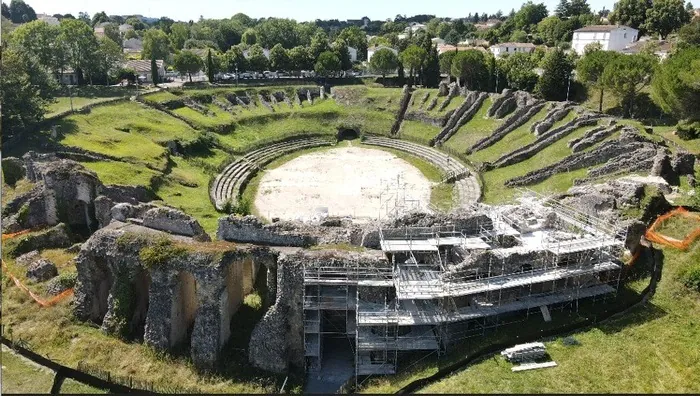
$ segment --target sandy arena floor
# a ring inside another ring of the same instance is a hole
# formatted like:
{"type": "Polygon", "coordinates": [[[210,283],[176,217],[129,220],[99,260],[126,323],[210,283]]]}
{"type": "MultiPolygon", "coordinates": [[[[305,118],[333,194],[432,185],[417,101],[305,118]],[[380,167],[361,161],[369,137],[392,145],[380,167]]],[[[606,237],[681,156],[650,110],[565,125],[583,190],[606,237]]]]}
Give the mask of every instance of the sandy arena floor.
{"type": "MultiPolygon", "coordinates": [[[[327,209],[328,215],[335,216],[351,216],[358,219],[377,218],[386,216],[386,204],[389,196],[396,196],[397,176],[406,188],[399,191],[405,191],[407,206],[426,208],[430,201],[431,184],[416,167],[390,153],[380,150],[352,147],[342,147],[303,155],[290,161],[275,169],[266,170],[260,182],[255,201],[255,206],[259,214],[269,219],[276,217],[285,220],[299,220],[306,221],[316,218],[327,209]],[[389,186],[392,192],[379,195],[389,186]],[[384,209],[380,209],[380,200],[384,209]]],[[[394,207],[393,202],[389,207],[394,207]]]]}

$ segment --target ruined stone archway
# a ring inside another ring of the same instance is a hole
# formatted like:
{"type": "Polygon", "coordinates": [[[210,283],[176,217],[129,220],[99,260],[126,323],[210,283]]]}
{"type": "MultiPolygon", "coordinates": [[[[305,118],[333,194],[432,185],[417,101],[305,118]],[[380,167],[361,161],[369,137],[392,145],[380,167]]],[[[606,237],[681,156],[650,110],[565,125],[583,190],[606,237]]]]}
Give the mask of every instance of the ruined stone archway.
{"type": "Polygon", "coordinates": [[[172,347],[183,342],[187,342],[187,337],[192,331],[199,306],[197,292],[198,286],[195,277],[190,273],[186,271],[181,271],[177,277],[173,295],[170,328],[170,346],[172,347]]]}
{"type": "Polygon", "coordinates": [[[339,142],[343,140],[352,140],[357,139],[360,137],[360,133],[358,129],[356,128],[350,128],[344,127],[346,128],[339,128],[336,137],[337,141],[339,142]]]}

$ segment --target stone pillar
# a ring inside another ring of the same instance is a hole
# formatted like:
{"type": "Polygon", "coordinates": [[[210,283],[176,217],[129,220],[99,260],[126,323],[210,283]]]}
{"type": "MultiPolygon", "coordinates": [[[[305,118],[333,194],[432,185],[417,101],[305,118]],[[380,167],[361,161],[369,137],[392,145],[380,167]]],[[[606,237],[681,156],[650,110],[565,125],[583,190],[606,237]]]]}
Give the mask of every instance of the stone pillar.
{"type": "Polygon", "coordinates": [[[173,296],[177,280],[177,272],[156,270],[151,273],[152,281],[149,296],[149,307],[147,315],[144,336],[144,343],[158,350],[167,350],[172,346],[171,333],[171,315],[173,308],[173,296]]]}
{"type": "Polygon", "coordinates": [[[322,85],[319,90],[319,93],[320,99],[325,99],[325,86],[322,85]]]}
{"type": "Polygon", "coordinates": [[[195,320],[191,340],[191,358],[196,367],[204,369],[213,368],[218,358],[219,351],[223,345],[221,338],[222,313],[220,303],[220,299],[225,288],[223,276],[217,272],[216,273],[196,274],[198,288],[197,295],[199,306],[195,320]]]}

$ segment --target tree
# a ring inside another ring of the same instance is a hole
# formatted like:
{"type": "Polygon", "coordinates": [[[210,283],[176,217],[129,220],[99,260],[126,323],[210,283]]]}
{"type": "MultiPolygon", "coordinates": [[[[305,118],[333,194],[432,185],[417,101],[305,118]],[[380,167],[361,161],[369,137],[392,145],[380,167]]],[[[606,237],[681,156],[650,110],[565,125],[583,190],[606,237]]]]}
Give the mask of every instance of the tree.
{"type": "Polygon", "coordinates": [[[311,55],[309,47],[299,46],[292,48],[289,52],[289,56],[290,68],[295,71],[308,70],[313,67],[313,59],[311,55]]]}
{"type": "Polygon", "coordinates": [[[436,46],[431,46],[430,50],[428,53],[423,72],[424,78],[423,84],[427,87],[431,88],[435,88],[439,86],[440,76],[440,65],[438,53],[436,46]]]}
{"type": "Polygon", "coordinates": [[[257,33],[254,29],[250,28],[245,31],[241,37],[241,43],[249,46],[253,45],[257,43],[257,33]]]}
{"type": "Polygon", "coordinates": [[[183,49],[185,43],[190,37],[190,29],[188,24],[183,22],[176,22],[171,25],[170,30],[169,38],[172,46],[175,50],[179,50],[183,49]]]}
{"type": "Polygon", "coordinates": [[[262,72],[268,68],[269,62],[267,58],[264,53],[263,48],[258,44],[254,44],[248,51],[248,64],[250,68],[254,71],[258,72],[262,72]]]}
{"type": "Polygon", "coordinates": [[[414,83],[414,76],[415,72],[420,70],[427,55],[427,52],[422,48],[416,45],[409,45],[400,55],[400,59],[403,65],[409,68],[409,74],[410,84],[413,85],[414,83]]]}
{"type": "Polygon", "coordinates": [[[110,39],[114,42],[121,47],[122,45],[122,40],[118,25],[114,23],[109,23],[104,26],[104,31],[105,37],[106,37],[110,39]]]}
{"type": "Polygon", "coordinates": [[[626,25],[640,30],[640,36],[646,33],[644,26],[646,21],[647,10],[652,7],[652,0],[619,0],[615,5],[613,10],[609,15],[610,23],[626,25]]]}
{"type": "Polygon", "coordinates": [[[202,69],[203,65],[202,59],[196,54],[188,50],[184,50],[174,56],[174,68],[182,74],[187,74],[191,83],[192,80],[192,74],[198,72],[202,69]]]}
{"type": "Polygon", "coordinates": [[[211,49],[209,49],[207,53],[205,69],[207,74],[208,80],[210,83],[214,82],[214,78],[215,70],[214,63],[212,58],[211,49]]]}
{"type": "Polygon", "coordinates": [[[160,17],[156,23],[152,25],[152,26],[162,30],[167,34],[170,34],[171,30],[171,26],[176,22],[170,18],[166,17],[160,17]]]}
{"type": "Polygon", "coordinates": [[[437,36],[443,39],[445,39],[445,38],[450,31],[452,31],[452,28],[450,24],[446,22],[441,22],[438,27],[437,30],[437,36]]]}
{"type": "Polygon", "coordinates": [[[243,50],[241,45],[232,46],[223,56],[223,66],[227,72],[234,72],[238,67],[238,70],[247,70],[248,66],[248,62],[244,55],[243,50]]]}
{"type": "Polygon", "coordinates": [[[441,73],[445,73],[449,75],[451,74],[451,70],[453,59],[457,55],[458,51],[448,51],[439,55],[439,59],[440,71],[441,73]]]}
{"type": "Polygon", "coordinates": [[[151,59],[151,66],[150,64],[151,70],[151,78],[153,82],[153,84],[157,86],[159,79],[158,69],[156,60],[153,56],[151,59]]]}
{"type": "Polygon", "coordinates": [[[143,40],[143,44],[142,59],[148,59],[152,58],[161,59],[166,59],[170,53],[170,41],[166,33],[159,29],[149,29],[144,33],[143,40]]]}
{"type": "Polygon", "coordinates": [[[602,75],[607,66],[615,60],[620,54],[614,51],[608,51],[594,50],[585,54],[578,62],[576,66],[576,76],[579,81],[591,88],[596,88],[600,90],[599,103],[599,111],[603,112],[604,86],[602,83],[602,75]]]}
{"type": "Polygon", "coordinates": [[[522,30],[517,30],[512,33],[509,41],[514,42],[518,42],[523,43],[528,41],[528,36],[526,32],[522,30]]]}
{"type": "Polygon", "coordinates": [[[687,45],[700,46],[700,19],[695,19],[695,20],[681,28],[678,35],[680,41],[687,45]]]}
{"type": "Polygon", "coordinates": [[[278,43],[270,50],[270,56],[269,60],[271,69],[277,71],[288,70],[290,65],[289,57],[286,49],[282,45],[278,43]]]}
{"type": "Polygon", "coordinates": [[[604,87],[612,91],[619,99],[621,103],[624,116],[631,117],[633,113],[633,109],[634,101],[639,91],[648,85],[654,72],[657,60],[653,55],[641,54],[619,56],[606,67],[602,75],[602,83],[604,87]]]}
{"type": "Polygon", "coordinates": [[[136,17],[130,17],[126,19],[125,23],[132,26],[136,31],[146,30],[148,27],[142,20],[136,17]]]}
{"type": "Polygon", "coordinates": [[[90,57],[98,50],[98,43],[92,28],[80,19],[63,19],[60,24],[60,31],[59,40],[65,45],[67,62],[71,65],[76,72],[78,79],[78,84],[83,84],[83,72],[87,67],[90,61],[90,57]]]}
{"type": "Polygon", "coordinates": [[[28,5],[22,0],[12,0],[10,3],[9,10],[10,18],[13,23],[25,23],[33,21],[37,19],[36,13],[33,8],[28,5]]]}
{"type": "Polygon", "coordinates": [[[453,45],[457,45],[461,40],[461,35],[454,29],[453,29],[449,31],[449,32],[444,38],[446,44],[453,45]]]}
{"type": "Polygon", "coordinates": [[[10,36],[10,44],[25,56],[30,56],[35,57],[39,64],[57,75],[64,66],[64,48],[59,40],[60,30],[59,26],[52,26],[39,20],[20,25],[10,36]]]}
{"type": "Polygon", "coordinates": [[[96,13],[95,14],[91,21],[91,25],[92,27],[96,27],[99,23],[109,22],[110,20],[106,13],[104,11],[96,13]]]}
{"type": "Polygon", "coordinates": [[[467,50],[456,53],[452,63],[451,74],[458,79],[458,84],[462,79],[467,88],[473,90],[488,90],[489,82],[490,78],[487,60],[483,52],[476,50],[467,50]]]}
{"type": "Polygon", "coordinates": [[[352,64],[348,47],[344,40],[339,39],[334,42],[332,46],[332,50],[338,57],[341,63],[341,70],[348,70],[352,69],[352,64]]]}
{"type": "Polygon", "coordinates": [[[329,51],[330,47],[328,43],[328,36],[324,31],[319,29],[313,37],[310,44],[310,48],[313,59],[318,59],[321,53],[329,51]]]}
{"type": "Polygon", "coordinates": [[[568,17],[575,16],[586,15],[591,13],[590,7],[586,0],[571,0],[568,17]]]}
{"type": "Polygon", "coordinates": [[[335,73],[341,70],[341,61],[335,53],[330,51],[326,51],[319,56],[314,68],[317,75],[323,76],[327,76],[333,73],[335,73]]]}
{"type": "Polygon", "coordinates": [[[558,101],[565,100],[570,76],[573,66],[571,61],[560,48],[556,48],[545,56],[542,62],[542,66],[543,72],[538,81],[535,90],[538,95],[546,100],[556,100],[558,101]]]}
{"type": "Polygon", "coordinates": [[[19,135],[33,129],[37,124],[43,120],[47,104],[50,97],[41,95],[53,91],[52,80],[32,58],[24,56],[13,48],[3,49],[1,71],[2,77],[0,81],[0,100],[3,112],[0,122],[4,140],[19,135]]]}
{"type": "Polygon", "coordinates": [[[537,32],[544,43],[548,46],[552,47],[563,41],[568,41],[568,37],[573,31],[568,23],[555,16],[551,16],[542,20],[537,26],[537,32]]]}
{"type": "Polygon", "coordinates": [[[555,10],[555,13],[556,17],[561,18],[565,18],[569,16],[570,16],[570,9],[571,5],[569,1],[567,0],[560,0],[560,1],[555,10]]]}
{"type": "Polygon", "coordinates": [[[541,21],[548,16],[548,12],[544,3],[536,4],[531,1],[527,1],[515,15],[514,20],[516,29],[523,30],[529,32],[532,26],[536,25],[541,21]]]}
{"type": "Polygon", "coordinates": [[[109,84],[109,75],[115,71],[119,66],[124,57],[121,46],[105,36],[98,39],[98,49],[92,60],[88,65],[87,70],[91,79],[97,79],[101,80],[105,76],[105,84],[109,84]]]}
{"type": "Polygon", "coordinates": [[[506,73],[506,78],[510,88],[532,92],[536,85],[538,80],[538,75],[533,70],[537,65],[533,60],[530,54],[520,52],[510,55],[505,59],[504,66],[506,73]]]}
{"type": "Polygon", "coordinates": [[[296,21],[290,19],[274,18],[269,18],[256,26],[257,36],[257,43],[261,44],[264,48],[270,48],[279,43],[285,48],[291,48],[300,44],[297,39],[296,28],[296,21]]]}
{"type": "Polygon", "coordinates": [[[652,80],[651,87],[651,98],[664,111],[680,120],[696,121],[700,120],[700,75],[694,76],[690,74],[691,69],[697,71],[700,66],[700,47],[692,47],[679,50],[660,65],[652,80]]]}
{"type": "Polygon", "coordinates": [[[395,53],[391,50],[387,48],[382,48],[374,53],[370,60],[370,68],[375,72],[381,74],[383,79],[385,78],[386,74],[390,73],[396,70],[398,66],[398,58],[395,53]]]}
{"type": "Polygon", "coordinates": [[[671,33],[677,30],[690,21],[690,14],[685,10],[683,0],[655,0],[652,7],[646,11],[646,29],[651,32],[659,35],[661,39],[665,39],[671,33]]]}
{"type": "Polygon", "coordinates": [[[0,13],[2,16],[3,17],[9,20],[11,19],[11,13],[9,7],[6,3],[1,3],[1,8],[0,6],[1,11],[0,13]]]}
{"type": "Polygon", "coordinates": [[[338,36],[338,39],[344,40],[347,44],[349,46],[357,49],[357,57],[359,61],[364,61],[367,57],[367,48],[368,50],[367,36],[366,32],[357,26],[352,26],[342,30],[338,36]]]}

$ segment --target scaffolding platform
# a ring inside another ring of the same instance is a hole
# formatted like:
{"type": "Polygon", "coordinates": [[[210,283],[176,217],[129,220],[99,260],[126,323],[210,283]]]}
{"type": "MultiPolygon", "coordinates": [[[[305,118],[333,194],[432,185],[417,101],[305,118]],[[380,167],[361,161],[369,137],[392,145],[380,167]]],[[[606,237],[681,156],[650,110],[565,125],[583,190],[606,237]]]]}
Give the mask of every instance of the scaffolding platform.
{"type": "Polygon", "coordinates": [[[432,299],[444,297],[454,297],[470,295],[511,288],[532,285],[572,277],[619,269],[619,264],[608,261],[589,266],[571,267],[559,267],[551,269],[533,271],[485,278],[476,281],[462,282],[444,281],[442,278],[446,273],[429,272],[434,278],[422,282],[415,280],[409,281],[411,272],[405,271],[400,266],[397,281],[397,299],[432,299]],[[405,275],[401,272],[409,272],[405,275]]]}
{"type": "Polygon", "coordinates": [[[417,252],[438,252],[438,246],[426,240],[383,240],[380,242],[382,250],[386,253],[400,253],[412,251],[417,252]]]}
{"type": "Polygon", "coordinates": [[[396,373],[396,369],[393,364],[385,363],[372,363],[369,356],[358,356],[356,364],[356,375],[390,375],[396,373]]]}
{"type": "Polygon", "coordinates": [[[443,323],[463,321],[482,318],[506,313],[534,308],[544,305],[549,305],[607,294],[615,292],[615,287],[605,284],[540,296],[534,296],[496,306],[481,305],[477,306],[467,306],[451,311],[442,310],[436,306],[432,309],[422,306],[401,303],[401,309],[396,310],[388,309],[382,310],[362,304],[358,306],[358,326],[384,325],[388,322],[395,323],[400,326],[419,325],[435,325],[443,323]]]}
{"type": "Polygon", "coordinates": [[[567,254],[599,249],[617,246],[623,246],[624,242],[620,240],[616,239],[586,238],[576,239],[568,241],[559,241],[555,246],[548,246],[544,249],[555,254],[567,254]]]}

